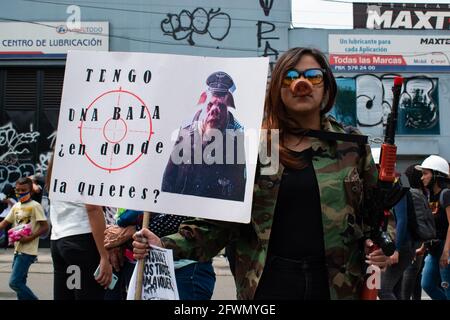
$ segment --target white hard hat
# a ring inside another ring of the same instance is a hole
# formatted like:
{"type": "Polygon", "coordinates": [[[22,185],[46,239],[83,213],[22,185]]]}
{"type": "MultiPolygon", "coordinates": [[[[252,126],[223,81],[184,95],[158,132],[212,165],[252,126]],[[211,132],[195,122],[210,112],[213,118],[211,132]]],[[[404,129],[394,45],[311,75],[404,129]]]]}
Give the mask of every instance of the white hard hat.
{"type": "Polygon", "coordinates": [[[379,164],[380,160],[381,148],[377,147],[375,148],[371,148],[372,157],[373,157],[375,164],[379,164]]]}
{"type": "Polygon", "coordinates": [[[443,158],[439,156],[435,155],[431,155],[425,159],[422,163],[421,165],[418,165],[414,167],[418,170],[427,169],[436,171],[445,174],[447,177],[449,174],[449,165],[447,161],[443,158]]]}

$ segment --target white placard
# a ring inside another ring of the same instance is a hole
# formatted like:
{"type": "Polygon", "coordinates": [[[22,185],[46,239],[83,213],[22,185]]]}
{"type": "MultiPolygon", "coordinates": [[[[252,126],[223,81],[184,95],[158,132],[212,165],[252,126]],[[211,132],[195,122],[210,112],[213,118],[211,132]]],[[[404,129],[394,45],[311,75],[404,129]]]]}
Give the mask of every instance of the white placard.
{"type": "Polygon", "coordinates": [[[250,221],[252,198],[268,68],[268,58],[220,58],[141,53],[73,52],[68,54],[59,119],[50,199],[88,203],[108,206],[246,223],[250,221]],[[221,157],[219,143],[213,152],[210,144],[204,150],[198,142],[200,153],[200,165],[187,164],[184,158],[181,166],[169,170],[171,154],[180,155],[178,148],[185,147],[182,154],[187,155],[191,145],[186,137],[185,144],[176,143],[179,132],[186,134],[201,132],[203,116],[213,114],[209,107],[214,98],[212,92],[217,82],[222,86],[228,86],[230,99],[223,103],[229,105],[223,116],[227,119],[227,132],[244,134],[246,144],[238,143],[234,151],[243,151],[246,157],[229,164],[226,151],[221,157]],[[209,166],[211,159],[228,163],[209,166]],[[232,85],[223,79],[225,72],[232,80],[232,85]],[[206,80],[211,77],[216,83],[207,86],[206,80]]]}
{"type": "MultiPolygon", "coordinates": [[[[144,269],[141,300],[179,300],[178,292],[175,275],[172,251],[173,250],[160,248],[152,245],[148,256],[144,260],[144,269]]],[[[127,300],[134,300],[135,296],[138,267],[138,263],[136,263],[129,285],[127,295],[127,300]]]]}

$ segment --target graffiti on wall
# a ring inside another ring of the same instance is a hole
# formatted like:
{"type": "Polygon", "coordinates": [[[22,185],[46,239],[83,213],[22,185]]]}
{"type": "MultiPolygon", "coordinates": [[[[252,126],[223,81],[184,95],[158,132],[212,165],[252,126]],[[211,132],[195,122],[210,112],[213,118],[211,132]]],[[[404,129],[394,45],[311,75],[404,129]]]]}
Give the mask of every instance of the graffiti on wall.
{"type": "Polygon", "coordinates": [[[47,171],[49,162],[51,158],[53,152],[52,151],[55,145],[56,139],[56,131],[55,131],[47,137],[48,142],[49,140],[49,145],[50,149],[39,154],[38,161],[36,164],[35,169],[35,173],[40,173],[45,175],[47,171]]]}
{"type": "Polygon", "coordinates": [[[193,34],[202,35],[208,34],[211,39],[221,41],[227,37],[231,26],[231,18],[227,13],[221,12],[221,8],[207,10],[199,7],[191,12],[187,10],[183,10],[178,14],[167,13],[167,17],[161,21],[161,29],[164,35],[170,36],[176,40],[182,40],[187,39],[188,45],[195,45],[193,34]]]}
{"type": "Polygon", "coordinates": [[[400,105],[399,116],[402,120],[404,124],[403,133],[409,133],[409,131],[418,130],[425,130],[430,131],[429,133],[439,134],[439,117],[437,101],[437,89],[438,84],[437,79],[433,79],[422,77],[412,78],[406,83],[406,87],[400,105]]]}
{"type": "MultiPolygon", "coordinates": [[[[395,75],[391,74],[385,74],[380,76],[371,74],[362,74],[352,78],[337,78],[338,90],[335,106],[330,114],[343,123],[359,127],[363,133],[373,136],[382,136],[387,122],[387,118],[391,110],[392,100],[392,88],[395,75]]],[[[416,135],[440,133],[439,118],[438,79],[421,76],[405,78],[400,99],[397,132],[399,134],[407,134],[416,135]]]]}
{"type": "MultiPolygon", "coordinates": [[[[16,180],[21,177],[33,175],[37,173],[45,174],[52,153],[48,150],[39,154],[39,159],[37,163],[33,163],[32,156],[32,151],[33,145],[37,143],[40,133],[32,130],[31,127],[29,132],[18,133],[11,122],[0,127],[0,148],[1,152],[0,161],[0,190],[7,184],[14,184],[16,180]]],[[[52,142],[54,140],[55,132],[47,138],[52,142]]]]}
{"type": "MultiPolygon", "coordinates": [[[[212,39],[218,41],[223,41],[228,35],[231,28],[231,19],[230,15],[219,8],[215,9],[209,9],[198,7],[192,11],[184,9],[177,13],[167,13],[165,18],[159,23],[164,36],[169,36],[175,40],[180,41],[186,40],[189,45],[194,46],[197,42],[201,40],[197,37],[207,35],[212,39]]],[[[270,74],[279,56],[280,52],[273,44],[274,40],[279,40],[280,38],[277,34],[277,27],[269,18],[272,9],[276,0],[258,0],[258,4],[261,9],[261,13],[264,14],[264,19],[257,20],[256,25],[256,35],[258,56],[270,57],[270,74]]],[[[251,21],[250,19],[236,19],[239,20],[246,20],[251,21]]]]}
{"type": "Polygon", "coordinates": [[[355,127],[357,126],[356,112],[355,107],[356,95],[356,91],[355,82],[353,78],[336,78],[337,83],[338,87],[338,92],[334,106],[329,113],[340,122],[355,127]]]}
{"type": "MultiPolygon", "coordinates": [[[[268,21],[259,20],[257,23],[257,44],[258,50],[264,46],[264,53],[260,56],[269,57],[270,59],[270,74],[277,60],[279,55],[279,51],[271,46],[270,40],[277,40],[280,38],[274,35],[276,31],[276,25],[268,21]]],[[[267,17],[270,15],[270,11],[273,5],[274,1],[272,0],[260,0],[259,2],[265,16],[267,17]]]]}
{"type": "Polygon", "coordinates": [[[272,8],[274,0],[259,0],[260,5],[264,12],[265,16],[269,16],[271,8],[272,8]]]}
{"type": "Polygon", "coordinates": [[[30,146],[33,143],[37,142],[37,137],[39,136],[39,132],[34,132],[30,128],[30,132],[22,133],[18,133],[13,127],[12,122],[0,127],[0,146],[2,153],[0,156],[0,164],[12,164],[17,163],[19,159],[31,153],[30,146]]]}

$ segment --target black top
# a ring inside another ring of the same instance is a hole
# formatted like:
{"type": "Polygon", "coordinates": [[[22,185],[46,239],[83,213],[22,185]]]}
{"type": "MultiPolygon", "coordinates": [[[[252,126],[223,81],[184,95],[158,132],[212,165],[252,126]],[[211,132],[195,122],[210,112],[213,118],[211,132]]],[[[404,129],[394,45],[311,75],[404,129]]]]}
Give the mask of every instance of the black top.
{"type": "Polygon", "coordinates": [[[162,237],[173,234],[178,232],[179,227],[181,223],[190,217],[167,214],[154,213],[151,218],[149,227],[151,231],[157,235],[158,237],[162,237]]]}
{"type": "Polygon", "coordinates": [[[274,220],[270,238],[269,249],[269,254],[296,260],[300,260],[306,257],[324,257],[324,241],[319,189],[312,162],[312,149],[310,148],[301,152],[290,151],[296,156],[303,159],[307,166],[302,169],[294,169],[286,168],[283,173],[274,214],[274,220]]]}
{"type": "Polygon", "coordinates": [[[446,190],[443,196],[443,206],[439,203],[441,192],[444,190],[441,190],[437,195],[431,194],[430,197],[430,205],[432,209],[435,220],[436,228],[436,234],[438,239],[445,240],[449,224],[446,213],[446,207],[450,206],[450,190],[446,190]]]}
{"type": "Polygon", "coordinates": [[[42,188],[44,187],[39,184],[38,185],[40,189],[38,193],[32,192],[31,195],[31,199],[39,203],[41,203],[42,202],[43,192],[44,189],[42,188]]]}

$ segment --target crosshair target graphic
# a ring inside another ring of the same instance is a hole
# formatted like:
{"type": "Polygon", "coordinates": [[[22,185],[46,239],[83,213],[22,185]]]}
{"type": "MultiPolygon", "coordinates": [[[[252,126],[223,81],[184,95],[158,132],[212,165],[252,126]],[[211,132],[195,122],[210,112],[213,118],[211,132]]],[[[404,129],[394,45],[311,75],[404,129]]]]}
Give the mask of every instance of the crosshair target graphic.
{"type": "Polygon", "coordinates": [[[119,143],[126,137],[128,129],[126,122],[122,119],[115,120],[111,117],[106,123],[103,128],[103,135],[106,141],[110,142],[111,143],[119,143]],[[119,137],[118,139],[116,138],[119,137]]]}
{"type": "Polygon", "coordinates": [[[150,112],[144,101],[137,95],[129,91],[120,88],[117,90],[106,91],[94,99],[85,110],[85,116],[80,120],[79,129],[80,144],[85,146],[85,157],[95,166],[109,172],[122,170],[136,163],[144,154],[148,152],[150,140],[153,134],[152,120],[150,112]]]}

